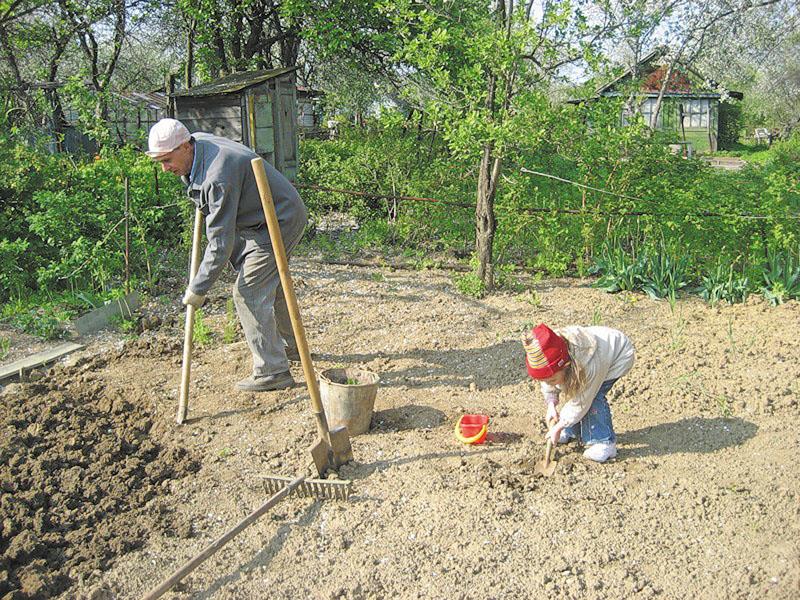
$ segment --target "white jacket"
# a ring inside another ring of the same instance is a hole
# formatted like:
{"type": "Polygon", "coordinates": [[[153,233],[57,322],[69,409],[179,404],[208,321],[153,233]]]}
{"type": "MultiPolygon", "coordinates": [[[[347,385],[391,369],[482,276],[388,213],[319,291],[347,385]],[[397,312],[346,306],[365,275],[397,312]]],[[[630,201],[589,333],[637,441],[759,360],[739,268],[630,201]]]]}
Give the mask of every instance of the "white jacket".
{"type": "MultiPolygon", "coordinates": [[[[634,362],[635,352],[633,345],[628,337],[620,331],[608,327],[598,326],[585,327],[577,326],[570,326],[555,331],[570,342],[570,357],[584,368],[586,376],[586,387],[565,403],[560,412],[559,427],[568,427],[577,423],[586,415],[603,382],[621,377],[629,372],[634,362]]],[[[560,386],[552,386],[542,382],[540,387],[547,401],[556,400],[561,390],[560,386]]]]}

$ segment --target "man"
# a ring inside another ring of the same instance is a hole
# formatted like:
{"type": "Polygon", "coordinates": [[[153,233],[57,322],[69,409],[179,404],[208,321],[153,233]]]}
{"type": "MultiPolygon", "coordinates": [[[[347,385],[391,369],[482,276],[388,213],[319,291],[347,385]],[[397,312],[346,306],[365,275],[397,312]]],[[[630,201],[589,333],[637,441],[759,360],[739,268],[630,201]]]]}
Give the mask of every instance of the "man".
{"type": "MultiPolygon", "coordinates": [[[[180,176],[186,185],[189,197],[205,216],[207,247],[197,273],[188,286],[182,304],[201,307],[212,285],[220,275],[226,262],[230,263],[237,273],[233,296],[238,316],[253,357],[253,375],[235,384],[238,390],[257,392],[288,388],[294,384],[288,361],[299,357],[251,163],[258,155],[239,143],[206,133],[191,134],[182,123],[174,119],[162,119],[150,129],[147,155],[161,164],[163,171],[180,176]]],[[[307,211],[297,191],[285,177],[265,161],[264,165],[271,189],[287,257],[300,240],[307,221],[307,211]]]]}

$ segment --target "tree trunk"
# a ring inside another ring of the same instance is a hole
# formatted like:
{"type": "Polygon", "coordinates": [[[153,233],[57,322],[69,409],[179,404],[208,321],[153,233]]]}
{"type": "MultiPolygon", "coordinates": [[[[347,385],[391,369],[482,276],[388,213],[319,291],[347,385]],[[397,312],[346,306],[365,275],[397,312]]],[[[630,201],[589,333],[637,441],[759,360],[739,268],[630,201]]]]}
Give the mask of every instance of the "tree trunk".
{"type": "Polygon", "coordinates": [[[194,42],[196,27],[196,19],[192,18],[189,24],[187,39],[187,54],[185,68],[184,85],[187,90],[193,87],[194,57],[194,42]]]}
{"type": "Polygon", "coordinates": [[[494,273],[492,256],[493,252],[493,244],[496,228],[496,220],[494,212],[494,202],[496,190],[497,175],[499,175],[500,159],[493,157],[493,146],[490,142],[484,145],[480,166],[478,184],[476,210],[476,253],[478,260],[478,267],[477,276],[483,283],[486,291],[492,291],[494,287],[494,273]]]}

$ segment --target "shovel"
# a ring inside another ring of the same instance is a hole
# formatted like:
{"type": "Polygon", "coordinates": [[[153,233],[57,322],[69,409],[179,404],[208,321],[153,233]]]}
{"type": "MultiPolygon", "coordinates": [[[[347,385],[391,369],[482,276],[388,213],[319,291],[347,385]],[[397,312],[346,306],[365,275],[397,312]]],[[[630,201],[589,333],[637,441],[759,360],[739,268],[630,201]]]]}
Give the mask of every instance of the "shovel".
{"type": "Polygon", "coordinates": [[[327,469],[334,469],[353,460],[352,448],[347,427],[338,427],[330,431],[320,397],[318,384],[299,311],[286,256],[285,250],[271,192],[262,159],[257,157],[251,161],[260,196],[277,265],[305,378],[312,404],[313,413],[316,421],[319,438],[311,449],[312,458],[319,475],[323,478],[327,469]]]}
{"type": "MultiPolygon", "coordinates": [[[[195,316],[195,306],[187,305],[186,309],[185,330],[179,403],[176,420],[178,425],[183,424],[187,416],[192,354],[193,348],[193,331],[195,316]]],[[[200,246],[202,233],[203,215],[200,209],[196,209],[195,213],[189,283],[193,280],[199,268],[200,260],[200,246]]]]}
{"type": "MultiPolygon", "coordinates": [[[[548,435],[544,457],[541,461],[537,462],[534,468],[534,473],[542,476],[549,477],[553,475],[556,469],[557,463],[554,457],[554,447],[548,435]]],[[[551,419],[548,423],[548,426],[551,427],[555,424],[555,420],[551,419]]]]}

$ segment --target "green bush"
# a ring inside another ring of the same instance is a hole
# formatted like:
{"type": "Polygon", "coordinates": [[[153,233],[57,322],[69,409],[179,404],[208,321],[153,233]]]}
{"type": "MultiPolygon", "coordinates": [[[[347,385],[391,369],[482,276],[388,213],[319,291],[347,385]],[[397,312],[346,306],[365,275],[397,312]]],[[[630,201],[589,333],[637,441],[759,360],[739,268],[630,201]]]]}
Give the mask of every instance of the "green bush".
{"type": "Polygon", "coordinates": [[[155,167],[151,160],[132,148],[107,149],[90,161],[74,161],[66,155],[50,155],[0,132],[0,150],[4,156],[0,166],[0,302],[35,291],[53,293],[71,290],[106,291],[121,284],[125,275],[124,260],[126,222],[124,180],[129,179],[129,211],[127,219],[131,276],[135,282],[155,277],[158,257],[181,242],[183,229],[182,218],[186,211],[180,204],[178,178],[162,175],[159,179],[159,195],[155,193],[155,167]]]}

